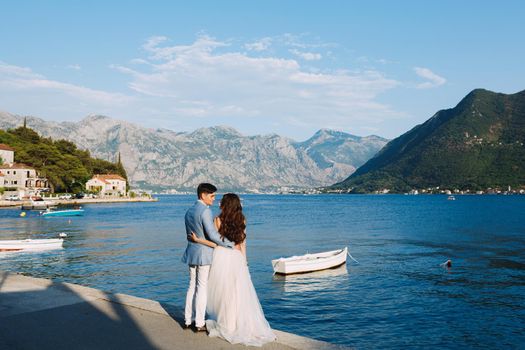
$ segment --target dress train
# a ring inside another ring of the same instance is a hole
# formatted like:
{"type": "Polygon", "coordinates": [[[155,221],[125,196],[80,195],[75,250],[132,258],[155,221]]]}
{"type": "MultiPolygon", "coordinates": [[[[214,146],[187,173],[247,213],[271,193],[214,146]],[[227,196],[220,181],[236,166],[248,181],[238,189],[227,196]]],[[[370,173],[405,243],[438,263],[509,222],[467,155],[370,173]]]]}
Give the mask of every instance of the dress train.
{"type": "Polygon", "coordinates": [[[221,337],[233,344],[242,344],[254,346],[259,346],[277,339],[265,317],[250,276],[245,257],[239,250],[219,247],[214,248],[213,260],[209,275],[207,309],[210,319],[205,321],[210,337],[221,337]]]}

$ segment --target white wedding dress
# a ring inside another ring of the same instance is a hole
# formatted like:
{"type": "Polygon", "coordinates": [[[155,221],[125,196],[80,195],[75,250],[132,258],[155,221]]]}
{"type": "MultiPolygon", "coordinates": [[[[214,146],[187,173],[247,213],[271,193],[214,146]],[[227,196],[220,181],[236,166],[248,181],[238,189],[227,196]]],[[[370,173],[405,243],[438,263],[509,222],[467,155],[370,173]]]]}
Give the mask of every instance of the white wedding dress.
{"type": "Polygon", "coordinates": [[[213,260],[209,274],[208,287],[207,313],[210,319],[205,321],[210,337],[221,337],[233,344],[241,344],[253,346],[259,346],[277,339],[265,317],[251,279],[244,255],[239,250],[224,248],[219,246],[214,249],[213,260]]]}

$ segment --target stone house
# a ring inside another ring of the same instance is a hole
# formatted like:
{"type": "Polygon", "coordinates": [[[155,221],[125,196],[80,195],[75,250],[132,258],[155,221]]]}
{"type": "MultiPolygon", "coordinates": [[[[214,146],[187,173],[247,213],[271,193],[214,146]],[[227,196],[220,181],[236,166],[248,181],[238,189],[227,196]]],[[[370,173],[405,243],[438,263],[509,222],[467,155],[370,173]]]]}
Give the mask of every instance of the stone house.
{"type": "Polygon", "coordinates": [[[14,163],[14,148],[4,144],[0,144],[0,157],[2,160],[1,164],[5,164],[14,163]]]}
{"type": "Polygon", "coordinates": [[[101,196],[126,196],[126,180],[119,175],[113,174],[105,174],[103,175],[94,175],[91,179],[86,182],[86,191],[97,192],[101,196]]]}
{"type": "MultiPolygon", "coordinates": [[[[43,178],[38,175],[35,169],[27,165],[20,163],[5,163],[0,166],[0,171],[3,175],[3,187],[15,188],[21,197],[31,195],[37,192],[41,189],[48,188],[49,184],[46,178],[43,178]]],[[[1,180],[0,184],[2,184],[1,180]]]]}
{"type": "Polygon", "coordinates": [[[12,192],[16,192],[21,197],[29,196],[37,193],[40,189],[48,188],[49,184],[46,178],[40,177],[34,168],[25,164],[14,162],[14,155],[15,149],[5,144],[0,144],[0,157],[1,161],[0,168],[0,187],[11,188],[12,192]]]}

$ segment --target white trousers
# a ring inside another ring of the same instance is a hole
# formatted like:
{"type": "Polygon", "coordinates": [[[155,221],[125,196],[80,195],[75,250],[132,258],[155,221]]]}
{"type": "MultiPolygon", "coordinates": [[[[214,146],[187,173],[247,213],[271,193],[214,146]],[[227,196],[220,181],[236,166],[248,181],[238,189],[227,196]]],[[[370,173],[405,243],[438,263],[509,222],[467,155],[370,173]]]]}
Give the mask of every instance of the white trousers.
{"type": "Polygon", "coordinates": [[[208,277],[211,265],[204,265],[200,266],[196,265],[189,265],[190,280],[186,298],[185,311],[185,322],[188,326],[194,321],[196,327],[201,327],[205,325],[205,315],[207,300],[207,287],[208,277]]]}

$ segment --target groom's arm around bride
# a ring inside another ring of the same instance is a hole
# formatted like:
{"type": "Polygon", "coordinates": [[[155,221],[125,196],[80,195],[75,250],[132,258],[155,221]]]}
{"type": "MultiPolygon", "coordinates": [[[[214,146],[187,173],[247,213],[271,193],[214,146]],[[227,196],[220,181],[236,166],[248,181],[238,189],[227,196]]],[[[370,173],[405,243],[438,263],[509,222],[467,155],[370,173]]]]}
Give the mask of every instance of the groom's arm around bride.
{"type": "MultiPolygon", "coordinates": [[[[234,244],[227,239],[223,237],[221,238],[220,234],[217,230],[213,220],[213,216],[210,208],[206,208],[202,215],[202,220],[204,229],[204,233],[205,237],[204,237],[220,246],[232,248],[234,244]]],[[[191,231],[190,236],[191,238],[191,231]]]]}

